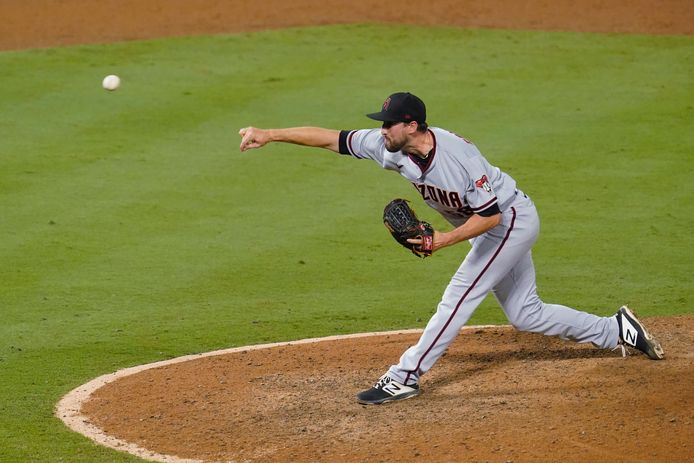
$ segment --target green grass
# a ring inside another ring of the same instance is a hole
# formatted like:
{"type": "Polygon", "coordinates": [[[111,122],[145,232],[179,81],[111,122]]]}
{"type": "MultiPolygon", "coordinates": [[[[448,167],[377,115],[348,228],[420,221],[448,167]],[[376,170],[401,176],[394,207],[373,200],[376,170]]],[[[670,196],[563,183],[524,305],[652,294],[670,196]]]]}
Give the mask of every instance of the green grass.
{"type": "MultiPolygon", "coordinates": [[[[52,415],[55,402],[72,388],[96,376],[127,366],[226,347],[334,334],[424,326],[468,246],[464,244],[421,262],[397,247],[381,224],[382,206],[396,195],[412,199],[421,215],[444,227],[404,180],[375,166],[322,151],[279,144],[241,155],[237,130],[245,125],[272,126],[319,125],[334,128],[371,127],[366,117],[392,91],[410,90],[427,101],[430,123],[459,132],[474,141],[492,162],[512,174],[537,203],[544,225],[534,253],[542,297],[607,316],[626,300],[644,315],[691,313],[691,231],[694,226],[694,131],[694,38],[412,28],[379,25],[323,27],[231,36],[192,38],[0,53],[0,435],[0,462],[123,462],[137,459],[97,446],[69,431],[52,415]],[[112,72],[122,76],[122,88],[110,94],[99,87],[102,77],[112,72]]],[[[473,317],[472,323],[505,323],[501,312],[489,298],[473,317]]]]}

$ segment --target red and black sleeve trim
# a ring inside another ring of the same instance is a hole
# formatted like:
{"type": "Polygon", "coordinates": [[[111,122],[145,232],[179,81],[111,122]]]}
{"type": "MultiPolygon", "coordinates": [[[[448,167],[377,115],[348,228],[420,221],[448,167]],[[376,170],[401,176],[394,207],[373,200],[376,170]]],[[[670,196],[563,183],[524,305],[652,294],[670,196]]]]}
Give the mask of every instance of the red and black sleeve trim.
{"type": "MultiPolygon", "coordinates": [[[[481,215],[480,213],[490,207],[497,204],[497,200],[498,201],[496,196],[492,197],[489,201],[482,205],[477,207],[471,207],[471,210],[475,213],[481,215]]],[[[498,204],[497,207],[498,209],[498,204]]]]}
{"type": "Polygon", "coordinates": [[[484,217],[490,217],[498,214],[501,213],[498,203],[494,203],[489,207],[479,212],[476,214],[484,217]]]}
{"type": "Polygon", "coordinates": [[[352,155],[349,149],[348,144],[348,139],[353,131],[349,130],[341,130],[339,136],[339,153],[345,155],[352,155]]]}

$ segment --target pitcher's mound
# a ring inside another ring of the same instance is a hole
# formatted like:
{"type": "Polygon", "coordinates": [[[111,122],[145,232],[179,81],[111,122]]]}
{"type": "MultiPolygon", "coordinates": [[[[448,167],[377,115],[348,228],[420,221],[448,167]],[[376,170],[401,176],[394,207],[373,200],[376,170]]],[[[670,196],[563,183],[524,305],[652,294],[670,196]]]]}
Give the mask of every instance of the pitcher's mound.
{"type": "Polygon", "coordinates": [[[446,354],[422,380],[423,395],[413,399],[375,407],[356,404],[355,393],[370,386],[419,336],[415,333],[351,338],[225,353],[164,365],[119,378],[94,391],[80,412],[92,423],[110,435],[162,455],[213,462],[336,462],[397,461],[448,462],[628,461],[633,462],[686,461],[691,455],[694,438],[692,422],[694,406],[693,316],[646,319],[647,326],[662,343],[666,353],[665,361],[651,361],[638,352],[624,359],[617,353],[499,327],[464,330],[446,354]]]}

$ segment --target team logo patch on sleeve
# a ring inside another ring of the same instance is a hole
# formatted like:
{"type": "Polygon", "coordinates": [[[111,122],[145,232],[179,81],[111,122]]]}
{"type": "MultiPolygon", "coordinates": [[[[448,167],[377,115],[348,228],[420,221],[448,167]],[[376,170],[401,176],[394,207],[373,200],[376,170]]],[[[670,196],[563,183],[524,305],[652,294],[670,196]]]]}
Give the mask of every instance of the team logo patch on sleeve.
{"type": "Polygon", "coordinates": [[[486,192],[490,193],[492,190],[491,186],[486,175],[483,175],[481,178],[475,181],[475,184],[477,188],[481,188],[485,190],[486,192]]]}

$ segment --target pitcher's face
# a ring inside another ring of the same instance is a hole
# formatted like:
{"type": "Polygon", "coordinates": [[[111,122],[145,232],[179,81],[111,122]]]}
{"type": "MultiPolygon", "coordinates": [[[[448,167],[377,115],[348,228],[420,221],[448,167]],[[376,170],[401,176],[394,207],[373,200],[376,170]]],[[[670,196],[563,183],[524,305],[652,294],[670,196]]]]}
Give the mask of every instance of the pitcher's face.
{"type": "Polygon", "coordinates": [[[398,152],[405,146],[408,140],[408,132],[406,129],[409,125],[402,122],[389,122],[387,121],[382,123],[381,133],[384,139],[386,149],[390,152],[398,152]]]}

